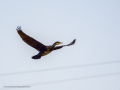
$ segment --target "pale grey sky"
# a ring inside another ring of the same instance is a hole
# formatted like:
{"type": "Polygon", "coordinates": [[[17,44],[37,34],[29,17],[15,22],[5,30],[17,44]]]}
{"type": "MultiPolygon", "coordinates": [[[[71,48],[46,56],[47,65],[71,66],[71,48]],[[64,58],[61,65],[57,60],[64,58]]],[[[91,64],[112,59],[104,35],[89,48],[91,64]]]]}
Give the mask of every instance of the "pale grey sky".
{"type": "MultiPolygon", "coordinates": [[[[30,89],[28,90],[33,90],[37,89],[42,90],[120,90],[120,62],[106,64],[94,65],[90,66],[85,64],[89,64],[119,61],[120,59],[120,0],[83,0],[85,1],[79,0],[46,0],[0,0],[0,26],[1,34],[0,32],[1,40],[1,44],[0,51],[1,49],[0,67],[0,89],[11,89],[9,88],[4,88],[4,86],[31,85],[31,88],[20,88],[24,90],[30,89]],[[76,42],[74,46],[65,47],[59,50],[53,52],[46,56],[45,56],[38,60],[31,59],[32,56],[37,54],[38,52],[33,48],[24,43],[17,33],[16,28],[19,24],[25,33],[46,45],[52,45],[56,41],[60,41],[64,44],[69,44],[72,40],[76,38],[76,42]],[[39,72],[24,73],[20,74],[19,72],[23,72],[30,71],[45,69],[64,67],[73,66],[77,65],[85,65],[87,66],[75,68],[62,69],[39,72]],[[89,77],[93,77],[96,76],[95,78],[89,78],[77,80],[47,84],[42,85],[39,83],[47,82],[62,81],[69,79],[89,77]],[[18,72],[18,74],[6,75],[1,75],[8,73],[15,73],[18,72]],[[115,73],[119,74],[111,75],[115,73]],[[109,76],[103,76],[107,74],[109,76]]],[[[14,88],[17,90],[18,88],[14,88]]]]}

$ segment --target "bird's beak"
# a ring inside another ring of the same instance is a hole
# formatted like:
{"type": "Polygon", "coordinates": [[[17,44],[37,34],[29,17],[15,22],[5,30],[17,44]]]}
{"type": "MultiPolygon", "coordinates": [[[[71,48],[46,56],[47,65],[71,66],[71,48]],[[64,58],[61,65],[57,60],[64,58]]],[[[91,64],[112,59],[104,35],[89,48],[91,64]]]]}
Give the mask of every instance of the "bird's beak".
{"type": "Polygon", "coordinates": [[[63,44],[63,42],[60,42],[60,44],[63,44]]]}
{"type": "Polygon", "coordinates": [[[58,45],[63,43],[64,42],[60,42],[58,43],[56,44],[58,45]]]}

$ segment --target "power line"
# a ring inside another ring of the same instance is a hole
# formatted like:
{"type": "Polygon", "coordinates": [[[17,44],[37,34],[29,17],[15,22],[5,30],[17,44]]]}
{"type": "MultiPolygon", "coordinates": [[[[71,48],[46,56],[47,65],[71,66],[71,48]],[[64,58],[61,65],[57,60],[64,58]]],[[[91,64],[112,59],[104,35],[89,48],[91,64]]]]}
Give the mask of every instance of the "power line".
{"type": "Polygon", "coordinates": [[[93,78],[103,77],[108,76],[116,75],[120,74],[120,72],[116,72],[118,73],[113,73],[107,74],[97,75],[84,77],[75,78],[69,79],[60,80],[47,82],[36,83],[34,84],[30,84],[27,86],[33,86],[42,85],[51,84],[64,82],[68,82],[72,81],[81,80],[93,78]]]}
{"type": "MultiPolygon", "coordinates": [[[[115,75],[119,75],[120,73],[120,72],[115,72],[117,73],[112,73],[99,75],[90,76],[84,77],[74,78],[70,79],[58,80],[54,81],[44,82],[32,84],[27,84],[25,85],[26,84],[20,86],[33,86],[44,85],[57,83],[68,82],[81,80],[95,78],[102,77],[115,75]]],[[[4,89],[2,88],[0,88],[0,89],[4,89]]]]}
{"type": "Polygon", "coordinates": [[[8,73],[0,74],[0,76],[14,75],[19,74],[32,73],[39,72],[50,71],[57,70],[66,69],[75,68],[84,67],[93,66],[106,64],[119,63],[120,63],[120,60],[116,61],[107,62],[97,63],[88,64],[80,65],[71,66],[61,67],[54,68],[42,69],[38,70],[24,71],[18,72],[8,73]]]}

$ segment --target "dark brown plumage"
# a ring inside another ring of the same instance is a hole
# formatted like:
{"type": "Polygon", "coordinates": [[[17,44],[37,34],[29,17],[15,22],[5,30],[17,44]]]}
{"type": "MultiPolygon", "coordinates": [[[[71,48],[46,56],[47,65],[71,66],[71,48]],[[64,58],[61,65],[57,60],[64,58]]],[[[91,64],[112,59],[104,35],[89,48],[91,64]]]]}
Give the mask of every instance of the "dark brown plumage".
{"type": "Polygon", "coordinates": [[[57,45],[61,44],[61,42],[58,42],[59,41],[55,42],[53,45],[50,46],[46,46],[45,45],[32,38],[33,38],[25,34],[21,29],[21,27],[19,26],[17,27],[17,29],[16,29],[21,38],[20,36],[24,42],[26,42],[29,45],[39,51],[39,52],[38,54],[32,57],[32,59],[40,59],[41,58],[41,56],[44,56],[50,53],[51,51],[59,49],[65,46],[70,46],[70,45],[73,45],[75,43],[76,39],[73,40],[70,44],[67,45],[62,45],[62,46],[56,46],[57,45]],[[56,47],[55,46],[56,46],[56,47]]]}

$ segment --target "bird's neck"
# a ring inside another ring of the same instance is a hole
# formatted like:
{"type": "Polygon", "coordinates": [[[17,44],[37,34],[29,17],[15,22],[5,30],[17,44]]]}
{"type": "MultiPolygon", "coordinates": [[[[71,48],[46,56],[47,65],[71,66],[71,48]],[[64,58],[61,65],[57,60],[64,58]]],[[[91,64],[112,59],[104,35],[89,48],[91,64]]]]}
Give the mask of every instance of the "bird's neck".
{"type": "Polygon", "coordinates": [[[53,47],[57,46],[56,45],[55,42],[52,46],[53,47]]]}
{"type": "Polygon", "coordinates": [[[52,46],[53,49],[56,45],[55,42],[52,46]]]}

